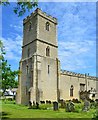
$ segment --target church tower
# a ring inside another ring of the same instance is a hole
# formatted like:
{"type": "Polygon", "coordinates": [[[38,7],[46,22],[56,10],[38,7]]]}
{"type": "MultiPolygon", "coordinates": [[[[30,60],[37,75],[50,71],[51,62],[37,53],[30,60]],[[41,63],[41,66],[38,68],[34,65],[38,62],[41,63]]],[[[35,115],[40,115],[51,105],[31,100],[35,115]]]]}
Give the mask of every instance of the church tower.
{"type": "Polygon", "coordinates": [[[57,19],[51,16],[50,16],[43,12],[38,8],[32,14],[25,19],[23,21],[23,40],[22,53],[22,57],[20,63],[20,69],[21,73],[19,76],[19,85],[17,95],[17,103],[22,104],[28,104],[29,101],[36,102],[44,101],[48,100],[53,101],[57,101],[57,97],[58,81],[58,67],[57,69],[58,64],[57,60],[58,56],[58,52],[57,35],[57,19]]]}

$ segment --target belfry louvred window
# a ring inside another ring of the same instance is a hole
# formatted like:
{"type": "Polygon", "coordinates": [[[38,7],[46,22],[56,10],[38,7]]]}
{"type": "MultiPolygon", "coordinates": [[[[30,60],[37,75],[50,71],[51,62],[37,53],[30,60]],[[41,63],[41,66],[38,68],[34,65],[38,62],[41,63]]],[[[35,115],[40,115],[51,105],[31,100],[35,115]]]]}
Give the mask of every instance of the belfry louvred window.
{"type": "Polygon", "coordinates": [[[49,31],[50,27],[50,26],[49,22],[46,22],[46,30],[49,31]]]}

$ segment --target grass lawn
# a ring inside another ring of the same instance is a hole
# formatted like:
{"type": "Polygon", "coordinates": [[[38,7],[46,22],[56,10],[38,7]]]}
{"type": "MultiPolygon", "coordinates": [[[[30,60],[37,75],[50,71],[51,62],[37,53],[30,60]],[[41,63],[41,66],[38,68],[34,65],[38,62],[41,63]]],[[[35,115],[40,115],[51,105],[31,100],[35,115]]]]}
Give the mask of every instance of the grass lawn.
{"type": "Polygon", "coordinates": [[[82,112],[80,108],[78,112],[65,112],[65,109],[59,109],[59,111],[53,111],[52,109],[50,110],[43,110],[37,109],[39,110],[35,109],[28,109],[28,107],[26,106],[19,105],[15,104],[7,103],[2,102],[2,104],[1,104],[1,100],[0,103],[0,107],[2,106],[2,118],[92,118],[93,114],[95,111],[95,109],[92,109],[88,112],[82,112]]]}

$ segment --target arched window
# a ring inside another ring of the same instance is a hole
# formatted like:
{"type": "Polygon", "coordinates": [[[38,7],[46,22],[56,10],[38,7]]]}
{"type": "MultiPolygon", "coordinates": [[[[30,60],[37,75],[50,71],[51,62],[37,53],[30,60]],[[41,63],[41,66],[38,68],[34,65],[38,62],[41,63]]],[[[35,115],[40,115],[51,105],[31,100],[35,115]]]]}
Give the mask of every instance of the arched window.
{"type": "Polygon", "coordinates": [[[71,85],[70,90],[70,97],[73,97],[73,92],[74,88],[73,85],[71,85]]]}
{"type": "Polygon", "coordinates": [[[32,23],[30,21],[29,26],[29,30],[30,32],[31,28],[32,23]]]}
{"type": "Polygon", "coordinates": [[[46,30],[49,31],[50,24],[48,23],[50,22],[46,22],[46,30]]]}
{"type": "Polygon", "coordinates": [[[49,45],[46,49],[46,56],[50,56],[50,48],[49,45]]]}

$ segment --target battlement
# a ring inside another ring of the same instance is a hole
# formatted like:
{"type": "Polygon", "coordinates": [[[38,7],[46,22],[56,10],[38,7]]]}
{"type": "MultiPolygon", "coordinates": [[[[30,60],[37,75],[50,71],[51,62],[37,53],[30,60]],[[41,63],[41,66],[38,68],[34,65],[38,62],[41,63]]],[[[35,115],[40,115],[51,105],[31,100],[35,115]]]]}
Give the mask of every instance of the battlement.
{"type": "Polygon", "coordinates": [[[61,74],[71,76],[83,78],[93,79],[96,80],[97,78],[98,77],[91,76],[84,74],[82,74],[78,73],[65,70],[61,70],[60,74],[61,72],[61,74]]]}
{"type": "Polygon", "coordinates": [[[47,14],[47,13],[42,11],[41,9],[37,8],[37,9],[24,19],[23,22],[24,24],[33,17],[37,15],[39,15],[43,17],[56,24],[57,24],[57,20],[54,16],[53,18],[52,16],[47,14]]]}

